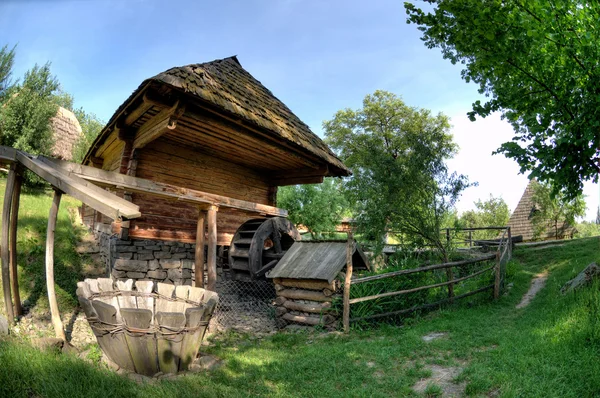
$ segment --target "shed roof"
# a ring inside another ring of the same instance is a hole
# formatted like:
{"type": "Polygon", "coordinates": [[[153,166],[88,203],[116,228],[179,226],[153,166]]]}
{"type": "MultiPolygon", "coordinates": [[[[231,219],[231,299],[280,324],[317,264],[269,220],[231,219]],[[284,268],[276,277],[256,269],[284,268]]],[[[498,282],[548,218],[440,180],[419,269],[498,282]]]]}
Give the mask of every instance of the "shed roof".
{"type": "Polygon", "coordinates": [[[350,171],[335,155],[321,139],[269,90],[243,68],[236,56],[212,61],[172,68],[144,81],[124,103],[120,106],[94,144],[106,138],[110,132],[110,128],[132,100],[151,83],[163,84],[192,95],[231,115],[238,117],[291,143],[326,161],[331,170],[330,175],[341,176],[350,175],[350,171]]]}
{"type": "MultiPolygon", "coordinates": [[[[347,241],[296,241],[274,268],[266,275],[269,278],[311,279],[324,280],[331,283],[336,276],[346,265],[346,255],[347,241]]],[[[369,267],[367,258],[359,247],[355,244],[355,250],[353,256],[353,266],[358,269],[362,268],[364,269],[369,267]]]]}
{"type": "MultiPolygon", "coordinates": [[[[532,179],[527,186],[518,204],[510,218],[508,224],[511,228],[511,236],[522,236],[524,241],[530,241],[534,239],[534,227],[531,220],[536,208],[533,199],[535,184],[538,184],[537,180],[532,179]]],[[[575,232],[575,228],[565,222],[563,222],[558,229],[559,236],[566,236],[571,235],[575,232]]],[[[555,237],[555,232],[553,227],[549,225],[539,238],[543,240],[552,239],[555,237]]]]}
{"type": "Polygon", "coordinates": [[[73,148],[82,135],[82,129],[74,113],[69,110],[59,106],[56,116],[50,119],[54,142],[54,145],[51,151],[51,156],[65,160],[72,161],[72,156],[73,148]]]}

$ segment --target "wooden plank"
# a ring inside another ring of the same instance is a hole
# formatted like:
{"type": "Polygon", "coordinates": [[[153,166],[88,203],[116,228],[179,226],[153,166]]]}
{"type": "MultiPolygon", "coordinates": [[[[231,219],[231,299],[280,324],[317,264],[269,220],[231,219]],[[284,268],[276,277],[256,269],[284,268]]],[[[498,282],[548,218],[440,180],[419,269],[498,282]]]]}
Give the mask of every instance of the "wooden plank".
{"type": "Polygon", "coordinates": [[[10,224],[10,264],[11,286],[14,299],[14,310],[16,316],[21,316],[23,313],[20,296],[18,277],[17,254],[17,234],[21,187],[23,179],[21,174],[16,170],[14,189],[12,198],[10,224]]]}
{"type": "Polygon", "coordinates": [[[129,279],[125,281],[118,281],[116,282],[118,289],[121,293],[118,299],[118,303],[121,310],[125,308],[137,308],[136,298],[131,293],[133,286],[133,279],[129,279]]]}
{"type": "Polygon", "coordinates": [[[208,234],[207,257],[207,290],[214,291],[216,290],[217,273],[216,271],[217,249],[217,215],[218,207],[213,205],[208,208],[207,213],[208,234]]]}
{"type": "MultiPolygon", "coordinates": [[[[110,293],[115,291],[114,286],[113,280],[110,278],[98,278],[98,287],[100,292],[105,292],[110,293]]],[[[108,297],[104,298],[103,301],[113,306],[116,310],[116,315],[115,313],[117,323],[122,323],[122,318],[120,312],[119,304],[117,296],[108,297]]]]}
{"type": "Polygon", "coordinates": [[[322,280],[302,279],[276,278],[275,278],[273,283],[279,284],[286,287],[291,287],[304,289],[315,290],[322,290],[324,289],[337,290],[337,287],[335,281],[331,283],[322,280]]]}
{"type": "Polygon", "coordinates": [[[253,212],[263,213],[269,215],[287,217],[287,211],[271,206],[230,198],[225,196],[188,189],[168,184],[156,182],[136,177],[128,176],[90,167],[52,159],[39,157],[46,163],[54,165],[63,172],[73,177],[77,176],[85,180],[108,186],[118,187],[129,191],[148,194],[162,197],[168,199],[198,204],[211,204],[253,212]]]}
{"type": "MultiPolygon", "coordinates": [[[[179,370],[182,371],[188,370],[191,364],[197,356],[200,345],[200,340],[205,330],[200,328],[192,333],[186,333],[182,340],[179,370]]],[[[205,306],[203,305],[200,307],[193,307],[186,309],[185,315],[186,319],[186,327],[193,328],[198,327],[202,321],[205,310],[205,306]]]]}
{"type": "MultiPolygon", "coordinates": [[[[136,372],[147,376],[152,376],[158,372],[157,351],[157,345],[153,335],[149,335],[145,333],[126,333],[125,337],[136,372]]],[[[152,311],[144,309],[128,308],[121,308],[121,314],[125,324],[129,327],[145,330],[149,329],[153,316],[152,311]]]]}
{"type": "Polygon", "coordinates": [[[327,296],[321,292],[305,290],[297,290],[285,289],[278,292],[277,291],[277,295],[289,299],[308,300],[312,301],[327,302],[331,302],[333,298],[327,296]]]}
{"type": "Polygon", "coordinates": [[[182,300],[188,300],[190,290],[190,286],[185,285],[175,286],[175,297],[183,301],[176,301],[173,312],[180,312],[185,313],[186,309],[191,307],[191,304],[185,302],[182,300]]]}
{"type": "Polygon", "coordinates": [[[198,217],[196,233],[195,260],[195,286],[202,288],[204,287],[204,269],[205,247],[205,224],[206,212],[201,208],[199,208],[199,213],[198,217]]]}
{"type": "MultiPolygon", "coordinates": [[[[474,273],[467,276],[440,283],[409,289],[391,292],[382,293],[380,294],[352,299],[348,302],[351,304],[387,297],[406,294],[415,292],[444,286],[457,283],[477,276],[488,271],[492,270],[495,266],[491,266],[484,269],[474,273]]],[[[448,296],[451,298],[455,296],[448,296]]]]}
{"type": "Polygon", "coordinates": [[[61,320],[55,291],[54,272],[54,246],[56,223],[62,194],[59,190],[55,190],[52,204],[50,209],[47,227],[46,244],[46,256],[45,261],[46,281],[47,291],[51,315],[52,322],[55,332],[56,337],[66,341],[62,320],[61,320]]]}
{"type": "MultiPolygon", "coordinates": [[[[181,349],[183,338],[183,334],[179,334],[169,337],[161,334],[157,341],[158,360],[160,369],[163,373],[176,373],[179,366],[181,349]]],[[[183,313],[167,312],[156,312],[156,319],[161,331],[168,333],[172,333],[183,329],[186,324],[186,318],[183,313]]]]}
{"type": "Polygon", "coordinates": [[[365,282],[403,275],[434,270],[467,265],[487,261],[495,258],[496,254],[492,254],[484,256],[474,259],[438,264],[416,268],[397,271],[387,273],[383,274],[359,278],[352,280],[352,284],[364,283],[365,282]]]}
{"type": "MultiPolygon", "coordinates": [[[[141,296],[136,297],[137,307],[140,309],[145,309],[150,310],[154,315],[154,307],[155,301],[153,297],[147,296],[145,297],[141,296]]],[[[137,291],[141,293],[152,293],[154,285],[154,282],[150,281],[136,281],[135,284],[137,291]]],[[[152,319],[152,324],[154,321],[154,316],[152,319]]]]}
{"type": "Polygon", "coordinates": [[[352,257],[354,250],[354,240],[352,236],[352,230],[347,233],[348,239],[346,253],[346,271],[344,287],[343,296],[343,324],[344,332],[347,333],[349,332],[350,313],[350,297],[351,281],[353,270],[353,266],[352,257]]]}
{"type": "Polygon", "coordinates": [[[14,191],[16,176],[16,170],[14,164],[12,164],[7,179],[4,197],[2,216],[2,227],[0,241],[0,248],[1,250],[0,257],[2,269],[2,281],[5,310],[6,315],[10,324],[14,324],[15,320],[12,301],[10,272],[9,239],[9,234],[12,199],[14,191]]]}
{"type": "Polygon", "coordinates": [[[16,155],[17,151],[15,148],[3,146],[0,146],[0,163],[4,164],[16,162],[16,155]]]}
{"type": "Polygon", "coordinates": [[[87,205],[108,216],[114,219],[118,219],[122,217],[129,219],[139,217],[141,214],[138,206],[131,203],[74,175],[63,174],[59,169],[37,159],[31,158],[26,154],[22,152],[17,152],[17,158],[19,162],[58,189],[83,202],[87,205]]]}
{"type": "Polygon", "coordinates": [[[10,263],[11,285],[14,298],[14,308],[16,316],[21,316],[23,313],[20,296],[18,277],[17,254],[17,234],[21,187],[23,179],[21,174],[16,169],[15,181],[11,207],[10,230],[10,263]]]}
{"type": "Polygon", "coordinates": [[[175,285],[163,283],[158,282],[157,285],[157,290],[158,294],[167,297],[165,298],[158,297],[156,305],[156,312],[173,312],[175,305],[173,301],[166,299],[169,298],[173,298],[173,294],[175,289],[175,285]]]}
{"type": "Polygon", "coordinates": [[[107,331],[103,331],[100,329],[111,329],[111,327],[117,325],[116,316],[116,308],[111,305],[98,300],[92,300],[92,305],[98,316],[99,320],[105,324],[95,324],[96,331],[100,336],[96,336],[105,354],[115,363],[121,367],[128,370],[134,370],[135,368],[131,358],[125,337],[123,333],[111,333],[107,331]]]}

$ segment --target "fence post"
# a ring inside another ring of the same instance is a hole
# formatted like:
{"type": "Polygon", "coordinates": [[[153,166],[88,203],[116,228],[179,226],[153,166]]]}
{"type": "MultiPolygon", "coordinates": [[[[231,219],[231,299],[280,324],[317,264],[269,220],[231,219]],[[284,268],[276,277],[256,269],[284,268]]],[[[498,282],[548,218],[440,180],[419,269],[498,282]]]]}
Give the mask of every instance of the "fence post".
{"type": "Polygon", "coordinates": [[[352,258],[354,246],[353,234],[351,230],[346,234],[348,235],[346,257],[346,273],[344,286],[343,299],[343,324],[344,332],[348,333],[349,331],[350,302],[349,304],[350,296],[351,280],[353,269],[353,265],[352,258]]]}
{"type": "Polygon", "coordinates": [[[501,271],[500,273],[501,262],[500,251],[496,251],[496,264],[494,269],[495,271],[494,292],[494,299],[498,299],[499,297],[500,291],[501,271]]]}
{"type": "Polygon", "coordinates": [[[472,247],[472,231],[469,231],[469,247],[472,247]]]}

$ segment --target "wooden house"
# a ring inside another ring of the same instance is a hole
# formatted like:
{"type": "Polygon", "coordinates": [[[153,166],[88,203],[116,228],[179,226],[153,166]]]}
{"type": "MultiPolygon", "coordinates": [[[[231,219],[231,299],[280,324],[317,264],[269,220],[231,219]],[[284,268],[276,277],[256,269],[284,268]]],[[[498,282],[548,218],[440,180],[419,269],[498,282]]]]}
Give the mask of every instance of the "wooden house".
{"type": "MultiPolygon", "coordinates": [[[[84,222],[103,234],[119,234],[123,241],[148,240],[136,246],[141,250],[117,248],[129,245],[119,241],[114,251],[122,250],[119,263],[130,261],[181,260],[194,259],[192,244],[205,240],[197,232],[201,228],[202,213],[208,213],[208,244],[229,245],[237,229],[247,221],[266,216],[286,216],[286,211],[276,208],[277,186],[307,183],[319,183],[327,176],[346,176],[351,173],[318,136],[266,88],[241,66],[237,58],[233,56],[215,61],[172,68],[144,81],[118,109],[88,151],[82,164],[154,181],[179,194],[192,191],[206,202],[206,207],[180,197],[176,201],[144,193],[122,190],[121,194],[139,206],[142,217],[123,223],[115,223],[90,209],[82,209],[84,222]],[[179,245],[175,251],[156,257],[157,246],[149,241],[175,242],[179,245]]],[[[135,265],[127,265],[117,277],[132,277],[122,272],[135,272],[135,265]]],[[[150,270],[162,272],[152,279],[162,280],[164,268],[150,270]]]]}
{"type": "Polygon", "coordinates": [[[555,239],[557,234],[559,238],[563,238],[572,237],[576,231],[575,228],[566,222],[560,222],[556,231],[552,222],[548,224],[540,236],[536,237],[532,218],[536,211],[536,207],[533,198],[535,184],[539,183],[533,178],[528,184],[517,206],[510,217],[508,224],[511,228],[511,234],[514,238],[521,236],[524,242],[535,240],[550,240],[555,239]]]}

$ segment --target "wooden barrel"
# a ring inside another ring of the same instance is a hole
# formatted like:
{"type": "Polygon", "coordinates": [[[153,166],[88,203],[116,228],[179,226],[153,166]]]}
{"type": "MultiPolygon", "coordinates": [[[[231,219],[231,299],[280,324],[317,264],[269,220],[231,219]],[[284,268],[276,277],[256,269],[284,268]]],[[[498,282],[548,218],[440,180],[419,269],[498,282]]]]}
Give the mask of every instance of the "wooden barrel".
{"type": "Polygon", "coordinates": [[[158,373],[174,373],[187,370],[196,357],[207,326],[218,301],[218,294],[201,288],[157,283],[155,288],[153,281],[120,281],[115,284],[111,278],[86,279],[78,283],[77,296],[100,347],[108,358],[124,369],[148,376],[152,376],[158,373]]]}

